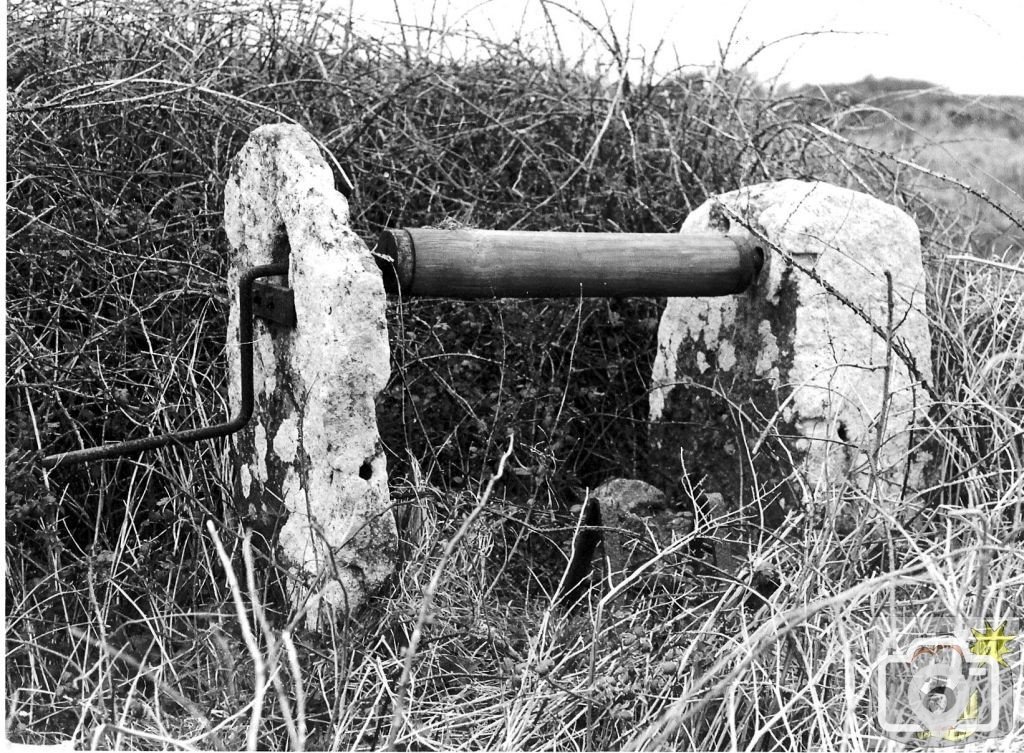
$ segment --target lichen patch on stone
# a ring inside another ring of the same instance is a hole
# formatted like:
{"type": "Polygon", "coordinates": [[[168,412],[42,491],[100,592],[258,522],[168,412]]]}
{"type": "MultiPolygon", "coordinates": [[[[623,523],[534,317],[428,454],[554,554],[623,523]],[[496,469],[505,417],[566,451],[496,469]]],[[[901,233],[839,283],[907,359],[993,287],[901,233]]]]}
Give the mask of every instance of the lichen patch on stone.
{"type": "Polygon", "coordinates": [[[256,424],[253,428],[253,432],[255,451],[255,462],[249,464],[252,471],[256,471],[252,475],[258,483],[265,483],[269,477],[267,465],[267,450],[268,446],[266,430],[263,424],[256,424]]]}
{"type": "Polygon", "coordinates": [[[298,430],[298,419],[294,416],[290,416],[281,421],[277,429],[273,442],[274,452],[281,461],[291,464],[295,461],[299,441],[298,430]]]}
{"type": "Polygon", "coordinates": [[[695,363],[695,367],[700,375],[707,371],[711,367],[703,350],[698,350],[696,354],[695,363]]]}
{"type": "Polygon", "coordinates": [[[777,341],[772,331],[771,322],[764,320],[758,326],[758,336],[762,345],[756,353],[754,369],[757,376],[767,376],[774,386],[778,386],[779,372],[778,362],[780,354],[777,341]]]}
{"type": "Polygon", "coordinates": [[[735,349],[731,341],[724,339],[719,341],[718,346],[718,368],[722,371],[730,371],[737,365],[737,359],[735,349]]]}
{"type": "Polygon", "coordinates": [[[247,498],[250,494],[252,481],[252,476],[248,466],[242,466],[240,470],[241,488],[243,496],[247,498]]]}

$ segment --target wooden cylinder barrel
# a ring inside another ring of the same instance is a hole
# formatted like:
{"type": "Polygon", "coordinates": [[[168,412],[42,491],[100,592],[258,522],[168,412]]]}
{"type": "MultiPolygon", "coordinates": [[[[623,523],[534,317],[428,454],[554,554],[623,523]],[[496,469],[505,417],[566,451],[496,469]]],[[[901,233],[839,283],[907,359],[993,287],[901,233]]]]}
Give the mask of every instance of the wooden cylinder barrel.
{"type": "Polygon", "coordinates": [[[378,262],[384,273],[385,290],[390,294],[460,298],[619,297],[632,296],[669,297],[730,295],[744,291],[757,277],[764,255],[748,236],[713,233],[685,234],[580,233],[473,230],[394,229],[385,231],[377,244],[378,262]]]}

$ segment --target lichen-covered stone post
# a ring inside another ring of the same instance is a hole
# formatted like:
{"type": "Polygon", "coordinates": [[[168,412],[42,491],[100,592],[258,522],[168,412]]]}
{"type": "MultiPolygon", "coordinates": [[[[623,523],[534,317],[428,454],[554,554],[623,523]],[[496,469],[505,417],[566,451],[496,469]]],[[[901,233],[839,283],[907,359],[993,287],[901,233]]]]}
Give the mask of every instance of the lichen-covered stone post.
{"type": "Polygon", "coordinates": [[[931,402],[921,382],[931,380],[930,340],[925,311],[925,285],[918,228],[905,212],[865,194],[818,182],[785,181],[748,187],[711,199],[687,217],[681,232],[715,229],[736,233],[745,224],[767,240],[765,265],[755,286],[739,297],[670,299],[660,323],[650,399],[651,435],[655,464],[676,480],[685,470],[691,482],[700,482],[742,531],[737,539],[773,534],[792,507],[800,505],[819,523],[830,519],[842,534],[864,523],[872,505],[893,504],[920,485],[925,455],[914,450],[924,437],[915,431],[931,402]],[[891,273],[891,304],[886,273],[891,273]]]}
{"type": "MultiPolygon", "coordinates": [[[[234,161],[225,190],[225,226],[231,249],[228,288],[235,292],[239,275],[251,266],[288,261],[287,285],[293,289],[297,323],[294,329],[257,320],[254,329],[255,414],[247,427],[233,438],[236,493],[244,519],[264,531],[289,573],[287,593],[295,607],[307,609],[307,624],[338,616],[356,607],[394,571],[398,538],[390,509],[385,460],[376,425],[375,400],[389,376],[389,349],[385,320],[385,296],[381,276],[365,244],[350,230],[348,202],[335,188],[332,173],[309,134],[296,125],[273,125],[256,129],[234,161]]],[[[230,311],[228,338],[230,399],[235,409],[240,400],[238,337],[239,314],[236,300],[230,311]]]]}

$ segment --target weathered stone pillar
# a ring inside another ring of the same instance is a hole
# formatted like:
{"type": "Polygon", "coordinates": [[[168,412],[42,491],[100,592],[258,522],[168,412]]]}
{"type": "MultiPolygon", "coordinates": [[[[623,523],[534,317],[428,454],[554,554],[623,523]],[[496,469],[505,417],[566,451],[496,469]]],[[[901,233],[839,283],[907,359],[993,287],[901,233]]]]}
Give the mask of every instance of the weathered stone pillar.
{"type": "MultiPolygon", "coordinates": [[[[335,190],[332,173],[309,134],[297,126],[275,125],[256,129],[235,160],[225,190],[225,227],[232,248],[228,288],[235,292],[241,272],[258,265],[288,261],[288,284],[294,292],[297,325],[293,328],[257,320],[254,328],[255,414],[247,428],[235,436],[233,460],[237,499],[246,518],[272,533],[272,544],[292,575],[287,591],[294,605],[309,608],[308,622],[329,618],[331,609],[350,611],[393,572],[398,540],[390,508],[385,463],[376,423],[375,400],[389,376],[389,349],[385,321],[385,296],[381,276],[366,246],[348,227],[349,210],[346,199],[335,190]]],[[[237,409],[241,386],[238,345],[239,312],[236,300],[229,315],[228,354],[231,403],[237,409]]]]}
{"type": "Polygon", "coordinates": [[[899,500],[904,490],[919,485],[924,458],[914,452],[913,429],[929,405],[921,380],[931,380],[930,340],[925,311],[925,285],[917,226],[904,212],[867,195],[827,184],[789,180],[737,190],[706,202],[687,218],[681,231],[741,230],[741,219],[767,238],[765,264],[759,279],[749,291],[736,297],[670,299],[660,323],[650,402],[655,463],[675,479],[683,472],[680,456],[691,481],[699,481],[753,535],[775,531],[792,504],[812,504],[823,520],[829,511],[842,533],[860,523],[868,505],[899,500]],[[892,276],[892,306],[889,302],[887,270],[892,276]]]}

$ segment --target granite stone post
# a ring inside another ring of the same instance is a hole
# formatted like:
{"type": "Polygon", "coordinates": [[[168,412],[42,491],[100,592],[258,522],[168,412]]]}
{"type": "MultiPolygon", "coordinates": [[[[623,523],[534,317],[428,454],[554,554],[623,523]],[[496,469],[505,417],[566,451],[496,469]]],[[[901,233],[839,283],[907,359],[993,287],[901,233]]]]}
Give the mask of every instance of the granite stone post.
{"type": "MultiPolygon", "coordinates": [[[[918,429],[931,401],[921,383],[931,380],[930,339],[925,309],[925,283],[917,225],[904,212],[869,195],[823,183],[788,180],[751,186],[711,199],[686,218],[682,231],[741,231],[744,224],[764,239],[765,263],[758,280],[747,292],[733,297],[669,299],[661,321],[649,403],[654,464],[671,480],[684,474],[721,502],[739,542],[775,535],[789,511],[801,509],[812,524],[831,525],[848,534],[881,507],[896,515],[901,501],[920,487],[927,456],[916,448],[924,437],[918,429]]],[[[727,569],[736,570],[746,552],[741,546],[727,569]]]]}
{"type": "MultiPolygon", "coordinates": [[[[287,591],[294,607],[307,609],[307,625],[334,618],[357,607],[394,572],[398,536],[389,503],[385,461],[377,429],[374,401],[389,376],[389,348],[385,320],[385,296],[381,276],[366,246],[350,229],[348,202],[335,188],[332,173],[309,134],[296,125],[271,125],[256,129],[235,159],[225,190],[225,226],[231,249],[228,289],[235,292],[240,273],[253,266],[288,261],[287,285],[294,291],[297,326],[291,328],[257,319],[254,328],[255,415],[247,427],[232,439],[236,498],[245,521],[266,532],[276,556],[289,572],[287,591]]],[[[239,404],[238,306],[235,300],[230,311],[228,360],[232,408],[239,404]]]]}

